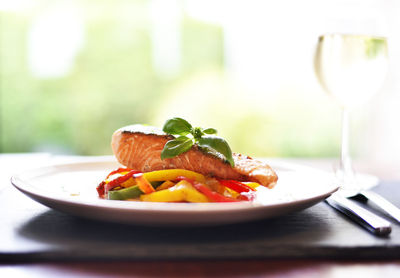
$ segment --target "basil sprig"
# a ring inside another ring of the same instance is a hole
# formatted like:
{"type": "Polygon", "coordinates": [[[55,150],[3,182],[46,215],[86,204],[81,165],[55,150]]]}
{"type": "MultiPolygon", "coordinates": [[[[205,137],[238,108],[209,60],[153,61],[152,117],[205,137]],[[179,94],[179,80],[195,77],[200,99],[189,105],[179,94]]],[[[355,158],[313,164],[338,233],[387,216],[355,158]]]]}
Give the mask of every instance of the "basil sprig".
{"type": "Polygon", "coordinates": [[[176,117],[166,121],[163,127],[164,132],[171,135],[176,136],[174,139],[168,141],[165,145],[161,153],[161,159],[171,158],[190,150],[193,145],[195,144],[205,151],[217,156],[226,161],[234,168],[234,161],[232,156],[232,152],[227,142],[223,138],[216,136],[217,130],[213,128],[208,128],[204,129],[199,127],[192,127],[192,125],[184,119],[176,117]]]}

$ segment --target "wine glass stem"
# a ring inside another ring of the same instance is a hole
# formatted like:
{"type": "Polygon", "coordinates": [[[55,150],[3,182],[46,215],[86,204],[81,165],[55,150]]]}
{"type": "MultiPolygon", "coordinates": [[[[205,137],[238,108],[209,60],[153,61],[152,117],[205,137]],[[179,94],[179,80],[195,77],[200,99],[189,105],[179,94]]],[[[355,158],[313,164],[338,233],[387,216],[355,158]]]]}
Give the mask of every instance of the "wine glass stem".
{"type": "Polygon", "coordinates": [[[349,179],[353,177],[353,171],[349,148],[349,112],[346,108],[342,108],[342,124],[341,145],[341,159],[340,166],[344,180],[349,179]]]}

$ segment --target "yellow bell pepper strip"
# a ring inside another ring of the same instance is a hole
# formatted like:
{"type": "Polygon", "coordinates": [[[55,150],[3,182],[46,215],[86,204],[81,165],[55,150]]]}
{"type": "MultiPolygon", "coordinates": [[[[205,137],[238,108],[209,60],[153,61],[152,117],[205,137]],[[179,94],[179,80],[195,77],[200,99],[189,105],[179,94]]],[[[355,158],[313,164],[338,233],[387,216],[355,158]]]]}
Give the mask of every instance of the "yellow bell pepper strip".
{"type": "Polygon", "coordinates": [[[190,202],[194,203],[201,202],[209,202],[208,198],[204,195],[196,190],[188,181],[182,180],[175,185],[167,189],[162,190],[154,192],[150,194],[144,194],[140,196],[141,201],[152,202],[190,202]]]}
{"type": "Polygon", "coordinates": [[[171,190],[172,186],[171,188],[158,191],[148,194],[144,194],[140,196],[140,200],[146,202],[179,202],[184,201],[184,193],[180,190],[171,190]]]}
{"type": "Polygon", "coordinates": [[[250,187],[254,189],[255,191],[257,187],[261,186],[259,183],[255,182],[245,182],[243,183],[250,187]]]}
{"type": "Polygon", "coordinates": [[[193,171],[182,169],[167,169],[165,170],[161,170],[149,172],[144,173],[143,175],[146,179],[146,180],[150,182],[155,181],[161,181],[172,180],[170,181],[176,180],[177,177],[182,176],[189,178],[198,182],[205,183],[206,179],[204,175],[197,173],[193,171]]]}
{"type": "Polygon", "coordinates": [[[133,177],[134,177],[139,188],[142,192],[146,194],[150,193],[155,192],[155,190],[148,180],[145,178],[143,173],[137,173],[139,174],[134,174],[133,177]]]}
{"type": "Polygon", "coordinates": [[[213,191],[208,188],[203,184],[192,180],[185,177],[179,177],[176,179],[180,180],[184,180],[192,184],[194,188],[198,190],[199,192],[204,194],[206,197],[212,201],[217,202],[236,202],[240,201],[232,198],[230,198],[213,191]]]}
{"type": "Polygon", "coordinates": [[[136,180],[132,177],[130,178],[124,182],[123,182],[119,185],[124,188],[126,188],[136,185],[136,180]]]}
{"type": "Polygon", "coordinates": [[[199,192],[189,183],[185,181],[180,181],[182,182],[178,182],[175,186],[177,190],[181,190],[184,194],[184,201],[195,203],[200,203],[209,202],[209,199],[203,194],[199,192]]]}
{"type": "Polygon", "coordinates": [[[156,188],[156,191],[158,191],[162,190],[167,189],[175,185],[175,183],[171,181],[168,180],[168,181],[163,182],[161,185],[156,188]]]}
{"type": "Polygon", "coordinates": [[[130,187],[118,190],[112,190],[108,191],[107,198],[109,200],[123,200],[137,198],[141,195],[143,194],[138,185],[136,185],[130,187]]]}

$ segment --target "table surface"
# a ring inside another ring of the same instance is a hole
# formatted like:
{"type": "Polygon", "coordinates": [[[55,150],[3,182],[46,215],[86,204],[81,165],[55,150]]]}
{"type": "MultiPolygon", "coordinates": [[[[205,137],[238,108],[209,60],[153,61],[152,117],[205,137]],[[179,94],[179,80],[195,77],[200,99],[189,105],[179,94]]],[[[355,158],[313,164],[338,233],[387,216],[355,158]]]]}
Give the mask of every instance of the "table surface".
{"type": "MultiPolygon", "coordinates": [[[[97,261],[54,261],[14,263],[0,262],[0,277],[75,277],[188,277],[293,277],[362,277],[400,277],[400,260],[383,260],[377,259],[371,260],[349,259],[345,260],[317,259],[228,259],[176,260],[116,260],[107,262],[103,260],[97,261]]],[[[41,166],[68,161],[76,161],[76,157],[57,157],[46,154],[14,154],[6,155],[2,154],[0,158],[0,167],[6,171],[0,172],[0,191],[9,185],[9,177],[17,164],[21,168],[28,168],[32,165],[41,166]]],[[[372,163],[357,163],[360,171],[364,170],[385,180],[400,180],[399,173],[399,168],[394,165],[377,166],[372,163]]],[[[333,160],[328,159],[324,160],[294,160],[295,162],[324,169],[330,169],[333,160]]]]}

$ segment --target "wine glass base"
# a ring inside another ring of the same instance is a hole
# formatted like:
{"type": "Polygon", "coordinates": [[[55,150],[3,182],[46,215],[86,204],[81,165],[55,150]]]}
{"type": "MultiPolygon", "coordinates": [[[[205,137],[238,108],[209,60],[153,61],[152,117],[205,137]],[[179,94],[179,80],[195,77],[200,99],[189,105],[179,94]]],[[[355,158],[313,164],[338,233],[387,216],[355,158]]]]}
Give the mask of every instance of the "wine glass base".
{"type": "Polygon", "coordinates": [[[380,183],[380,179],[376,176],[368,174],[362,173],[356,173],[355,176],[355,178],[361,190],[368,190],[376,186],[380,183]]]}
{"type": "Polygon", "coordinates": [[[360,192],[366,190],[368,190],[376,186],[380,183],[380,179],[376,176],[368,174],[362,173],[354,173],[351,178],[347,177],[346,179],[343,179],[343,176],[337,174],[338,181],[340,184],[340,189],[341,195],[345,196],[346,197],[351,197],[356,195],[360,192]]]}

